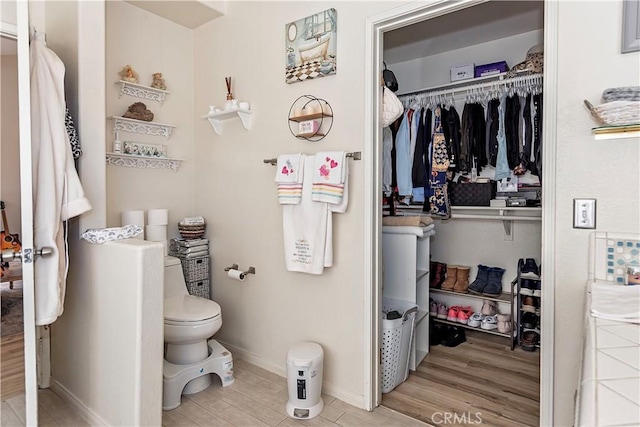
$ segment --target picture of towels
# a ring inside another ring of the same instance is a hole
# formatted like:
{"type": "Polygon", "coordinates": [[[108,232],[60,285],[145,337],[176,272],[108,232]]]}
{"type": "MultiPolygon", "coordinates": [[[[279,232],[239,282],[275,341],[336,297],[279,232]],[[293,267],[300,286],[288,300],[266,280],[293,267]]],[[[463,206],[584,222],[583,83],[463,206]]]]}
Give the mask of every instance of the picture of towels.
{"type": "Polygon", "coordinates": [[[346,160],[346,152],[342,151],[332,151],[330,152],[320,152],[315,155],[313,177],[312,200],[332,204],[340,204],[343,198],[345,182],[347,173],[346,160]]]}
{"type": "Polygon", "coordinates": [[[276,170],[277,168],[275,180],[277,185],[277,194],[279,204],[299,204],[301,200],[304,172],[303,174],[304,155],[300,153],[294,153],[292,154],[286,154],[278,156],[276,170]]]}

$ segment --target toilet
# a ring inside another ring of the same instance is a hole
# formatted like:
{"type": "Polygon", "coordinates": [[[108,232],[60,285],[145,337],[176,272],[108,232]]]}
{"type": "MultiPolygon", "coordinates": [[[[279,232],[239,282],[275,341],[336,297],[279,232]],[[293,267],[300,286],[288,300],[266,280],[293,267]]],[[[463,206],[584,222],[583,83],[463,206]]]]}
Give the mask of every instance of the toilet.
{"type": "Polygon", "coordinates": [[[201,297],[189,295],[186,285],[180,259],[168,255],[165,259],[164,294],[164,334],[165,350],[163,370],[163,410],[173,410],[181,404],[181,394],[191,394],[199,392],[210,386],[212,382],[212,374],[216,374],[220,379],[223,387],[229,386],[234,382],[233,371],[233,362],[231,353],[215,340],[210,338],[222,327],[221,307],[215,302],[201,297]]]}

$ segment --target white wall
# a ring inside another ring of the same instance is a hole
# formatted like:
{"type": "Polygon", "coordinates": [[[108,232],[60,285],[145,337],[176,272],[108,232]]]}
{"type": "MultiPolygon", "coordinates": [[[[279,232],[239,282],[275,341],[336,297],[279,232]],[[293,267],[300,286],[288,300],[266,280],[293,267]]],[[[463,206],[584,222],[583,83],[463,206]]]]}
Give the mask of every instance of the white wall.
{"type": "MultiPolygon", "coordinates": [[[[161,137],[120,132],[121,142],[126,140],[167,145],[169,157],[184,159],[178,171],[128,168],[113,166],[107,166],[107,184],[108,204],[107,225],[120,226],[120,214],[123,210],[162,208],[169,208],[169,237],[177,236],[177,223],[184,217],[194,214],[193,203],[197,193],[193,181],[197,154],[193,149],[193,130],[195,115],[193,104],[194,94],[197,89],[192,82],[194,56],[192,31],[125,2],[109,0],[106,4],[107,21],[106,74],[107,116],[122,116],[130,105],[136,102],[143,102],[154,114],[154,121],[177,126],[169,140],[161,137]],[[128,63],[138,72],[140,84],[151,85],[153,72],[161,72],[166,81],[168,93],[163,106],[156,102],[124,95],[119,98],[120,86],[115,84],[120,78],[118,72],[128,63]]],[[[106,150],[111,152],[114,137],[111,119],[106,121],[106,150]]]]}
{"type": "Polygon", "coordinates": [[[68,280],[65,313],[54,325],[52,341],[53,388],[71,401],[93,425],[129,426],[138,425],[157,426],[161,424],[163,333],[163,294],[164,256],[162,246],[158,243],[130,239],[97,245],[84,242],[77,242],[84,268],[71,270],[68,280]]]}
{"type": "Polygon", "coordinates": [[[367,17],[398,3],[379,2],[228,2],[227,15],[194,30],[195,115],[206,114],[209,104],[221,105],[225,99],[224,76],[233,76],[233,94],[239,99],[251,101],[254,110],[252,130],[245,131],[237,119],[224,123],[224,133],[218,137],[206,121],[197,119],[195,126],[195,201],[196,212],[207,217],[212,256],[213,298],[221,305],[224,322],[218,336],[229,348],[274,371],[284,375],[287,350],[291,344],[305,340],[316,341],[324,347],[325,391],[356,405],[362,405],[363,384],[363,262],[364,170],[362,162],[350,161],[350,196],[348,212],[334,215],[334,266],[318,276],[286,272],[284,261],[281,207],[277,203],[274,181],[275,168],[262,162],[280,154],[300,151],[311,154],[321,150],[364,151],[370,144],[364,140],[364,22],[367,17]],[[284,29],[286,24],[331,7],[336,7],[338,18],[337,75],[289,85],[285,81],[284,29]],[[299,141],[290,134],[287,118],[291,103],[305,93],[327,99],[334,111],[333,129],[319,144],[299,141]],[[242,283],[229,280],[222,268],[236,262],[242,267],[255,266],[257,273],[242,283]]]}
{"type": "Polygon", "coordinates": [[[0,108],[1,116],[0,130],[1,134],[0,157],[0,199],[5,202],[7,222],[10,230],[13,234],[21,232],[20,211],[21,207],[20,198],[19,159],[18,100],[17,55],[1,55],[0,59],[1,93],[0,108]]]}
{"type": "Polygon", "coordinates": [[[450,69],[455,66],[472,63],[479,65],[501,61],[505,60],[510,68],[525,60],[527,52],[532,46],[543,43],[543,35],[542,30],[536,30],[517,35],[496,40],[408,61],[393,64],[387,63],[388,68],[394,72],[399,83],[399,94],[450,83],[450,69]]]}
{"type": "Polygon", "coordinates": [[[574,390],[577,386],[585,288],[587,273],[587,253],[589,230],[572,229],[572,198],[597,198],[597,231],[640,232],[640,149],[639,138],[597,141],[593,139],[589,129],[597,125],[583,104],[584,98],[599,104],[602,91],[607,88],[640,85],[640,53],[620,54],[622,2],[595,1],[591,2],[559,2],[559,35],[558,56],[559,64],[557,101],[557,167],[555,211],[556,233],[555,288],[555,412],[554,425],[567,426],[572,424],[574,390]]]}

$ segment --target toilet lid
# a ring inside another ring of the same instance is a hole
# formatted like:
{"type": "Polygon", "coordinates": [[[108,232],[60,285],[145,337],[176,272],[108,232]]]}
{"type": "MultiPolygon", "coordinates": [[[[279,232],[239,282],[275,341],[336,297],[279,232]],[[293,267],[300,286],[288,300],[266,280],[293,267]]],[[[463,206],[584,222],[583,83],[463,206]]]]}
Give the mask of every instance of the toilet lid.
{"type": "Polygon", "coordinates": [[[216,302],[203,298],[190,295],[183,295],[164,299],[164,318],[168,320],[186,322],[192,322],[205,320],[219,316],[221,312],[221,308],[216,302]]]}

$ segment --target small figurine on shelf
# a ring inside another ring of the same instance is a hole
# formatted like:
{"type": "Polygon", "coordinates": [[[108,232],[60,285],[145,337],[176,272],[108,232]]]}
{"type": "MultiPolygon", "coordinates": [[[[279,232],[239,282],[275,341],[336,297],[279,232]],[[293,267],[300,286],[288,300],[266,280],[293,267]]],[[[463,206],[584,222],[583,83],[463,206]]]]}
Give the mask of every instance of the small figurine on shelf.
{"type": "Polygon", "coordinates": [[[162,73],[153,73],[153,80],[150,86],[157,89],[166,90],[167,88],[164,80],[162,76],[162,73]]]}
{"type": "Polygon", "coordinates": [[[225,77],[225,81],[227,90],[227,94],[226,98],[227,100],[225,104],[225,110],[229,111],[230,110],[234,109],[234,100],[231,87],[231,77],[225,77]]]}
{"type": "Polygon", "coordinates": [[[145,121],[152,121],[155,115],[149,110],[147,108],[145,104],[141,102],[135,102],[128,107],[127,112],[122,117],[133,119],[145,121]]]}
{"type": "Polygon", "coordinates": [[[121,80],[132,83],[138,83],[138,75],[133,68],[129,65],[125,65],[119,73],[121,80]]]}

